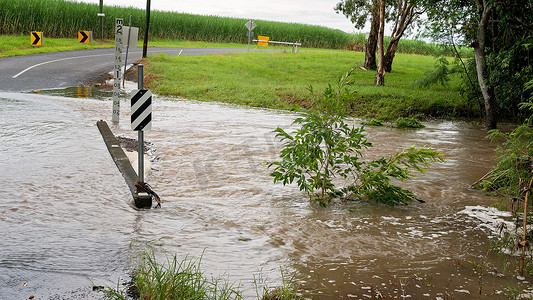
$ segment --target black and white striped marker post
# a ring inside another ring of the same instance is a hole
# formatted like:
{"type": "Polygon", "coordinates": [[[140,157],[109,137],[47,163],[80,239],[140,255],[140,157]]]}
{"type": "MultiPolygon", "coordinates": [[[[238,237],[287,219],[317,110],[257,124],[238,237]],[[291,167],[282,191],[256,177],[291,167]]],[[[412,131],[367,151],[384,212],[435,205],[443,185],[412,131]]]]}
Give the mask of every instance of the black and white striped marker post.
{"type": "Polygon", "coordinates": [[[134,91],[131,100],[131,126],[132,130],[137,131],[146,131],[151,129],[152,121],[152,94],[150,90],[144,89],[134,91]]]}
{"type": "Polygon", "coordinates": [[[132,91],[131,106],[131,126],[132,130],[138,131],[138,170],[139,182],[144,182],[144,155],[143,151],[144,145],[144,139],[143,132],[151,129],[152,119],[152,95],[151,91],[143,88],[143,69],[142,65],[138,65],[139,71],[139,77],[138,88],[140,89],[132,91]]]}

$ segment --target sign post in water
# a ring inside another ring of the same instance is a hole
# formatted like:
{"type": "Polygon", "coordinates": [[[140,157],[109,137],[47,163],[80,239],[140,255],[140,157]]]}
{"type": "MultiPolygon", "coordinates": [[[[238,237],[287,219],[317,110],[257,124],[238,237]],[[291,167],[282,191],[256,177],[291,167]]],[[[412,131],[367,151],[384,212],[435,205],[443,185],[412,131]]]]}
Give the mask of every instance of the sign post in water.
{"type": "Polygon", "coordinates": [[[144,183],[144,138],[143,131],[151,130],[152,120],[152,95],[151,91],[143,88],[143,64],[138,64],[138,90],[134,90],[132,93],[131,104],[131,126],[132,130],[138,131],[138,172],[139,182],[144,183]]]}

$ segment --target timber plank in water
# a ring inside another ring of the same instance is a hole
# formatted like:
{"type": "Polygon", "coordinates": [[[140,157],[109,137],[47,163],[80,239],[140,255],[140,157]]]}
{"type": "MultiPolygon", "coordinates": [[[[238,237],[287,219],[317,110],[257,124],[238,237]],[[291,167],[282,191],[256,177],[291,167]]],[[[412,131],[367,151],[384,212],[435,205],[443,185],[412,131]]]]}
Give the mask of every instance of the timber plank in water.
{"type": "Polygon", "coordinates": [[[97,122],[97,126],[101,134],[109,152],[119,170],[123,176],[132,194],[136,208],[150,208],[152,205],[152,199],[151,195],[144,193],[138,193],[135,185],[138,180],[138,176],[116,138],[105,121],[101,120],[97,122]]]}

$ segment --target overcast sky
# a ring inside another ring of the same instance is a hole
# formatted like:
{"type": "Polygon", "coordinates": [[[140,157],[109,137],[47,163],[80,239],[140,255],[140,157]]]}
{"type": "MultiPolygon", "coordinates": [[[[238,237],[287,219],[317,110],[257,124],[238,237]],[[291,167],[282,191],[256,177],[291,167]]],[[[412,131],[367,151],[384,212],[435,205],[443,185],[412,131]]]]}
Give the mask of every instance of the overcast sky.
{"type": "MultiPolygon", "coordinates": [[[[213,15],[227,17],[245,18],[308,24],[315,25],[319,25],[331,28],[339,29],[352,34],[355,30],[352,23],[343,15],[336,14],[333,8],[339,0],[245,0],[151,0],[151,10],[171,11],[204,15],[213,15]]],[[[146,8],[147,0],[103,0],[104,5],[115,6],[131,6],[139,8],[146,8]]],[[[73,0],[80,2],[94,3],[98,4],[100,0],[73,0]]]]}

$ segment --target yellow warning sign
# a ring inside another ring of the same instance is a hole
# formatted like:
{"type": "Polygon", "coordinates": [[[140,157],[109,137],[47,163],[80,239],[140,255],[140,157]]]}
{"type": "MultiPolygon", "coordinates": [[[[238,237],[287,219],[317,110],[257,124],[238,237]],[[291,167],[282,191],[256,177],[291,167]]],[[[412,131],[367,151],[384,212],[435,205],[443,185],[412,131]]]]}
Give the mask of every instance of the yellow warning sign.
{"type": "Polygon", "coordinates": [[[88,31],[78,31],[78,39],[79,43],[87,43],[87,44],[92,42],[92,32],[88,31]]]}
{"type": "Polygon", "coordinates": [[[42,42],[43,34],[42,32],[32,31],[31,30],[30,38],[32,47],[33,46],[42,46],[42,42]]]}
{"type": "Polygon", "coordinates": [[[267,46],[269,45],[268,40],[269,42],[269,37],[267,36],[258,36],[258,41],[257,45],[260,46],[267,46]]]}
{"type": "Polygon", "coordinates": [[[77,98],[88,98],[89,96],[89,87],[83,86],[78,86],[77,89],[77,98]]]}

